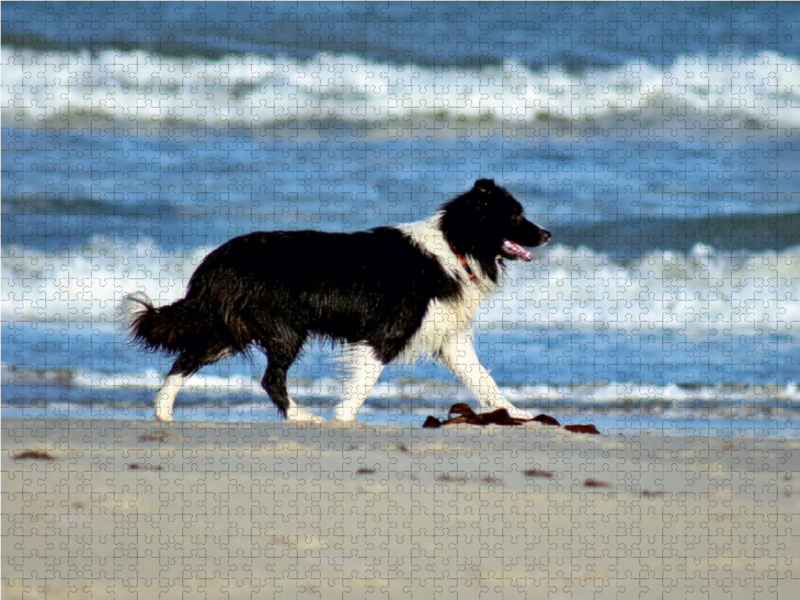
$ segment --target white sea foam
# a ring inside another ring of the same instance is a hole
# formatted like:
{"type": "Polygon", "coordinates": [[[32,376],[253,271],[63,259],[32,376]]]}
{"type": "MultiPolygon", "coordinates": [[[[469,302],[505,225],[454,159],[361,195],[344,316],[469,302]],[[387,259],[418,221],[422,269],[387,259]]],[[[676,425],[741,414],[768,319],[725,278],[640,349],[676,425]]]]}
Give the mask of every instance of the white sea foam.
{"type": "MultiPolygon", "coordinates": [[[[657,250],[634,260],[619,261],[608,255],[587,249],[555,245],[538,250],[532,263],[516,263],[509,269],[505,288],[484,307],[477,317],[479,328],[496,325],[528,325],[571,328],[589,333],[609,328],[639,331],[672,329],[699,335],[737,331],[766,334],[800,325],[800,247],[762,252],[721,251],[699,244],[686,255],[657,250]]],[[[212,248],[200,248],[186,254],[162,250],[154,241],[143,239],[127,242],[97,237],[80,248],[49,253],[13,245],[3,248],[1,309],[5,321],[91,322],[94,327],[113,326],[119,318],[115,311],[126,294],[144,290],[157,306],[182,298],[191,273],[212,248]]]]}
{"type": "Polygon", "coordinates": [[[91,322],[95,325],[112,324],[120,317],[115,313],[126,294],[145,291],[157,306],[172,302],[183,296],[188,279],[210,249],[200,249],[188,254],[160,250],[154,242],[144,239],[126,242],[118,241],[103,237],[95,237],[88,243],[76,249],[58,250],[48,253],[12,245],[5,248],[2,263],[2,296],[0,300],[4,321],[30,320],[64,322],[91,322]]]}
{"type": "Polygon", "coordinates": [[[499,295],[487,310],[488,320],[549,326],[564,325],[580,330],[596,331],[608,328],[634,331],[671,329],[683,331],[687,334],[723,333],[730,330],[767,334],[773,331],[786,331],[800,324],[800,246],[779,251],[752,252],[719,250],[698,243],[687,255],[657,249],[637,259],[620,262],[607,255],[587,249],[556,245],[539,254],[529,266],[515,264],[508,276],[515,285],[511,292],[499,295]]]}
{"type": "Polygon", "coordinates": [[[472,69],[452,66],[431,67],[374,62],[359,56],[324,52],[309,60],[252,54],[231,54],[214,61],[194,57],[179,59],[141,51],[47,52],[6,47],[2,48],[3,94],[1,113],[5,123],[92,119],[96,123],[163,125],[168,122],[186,125],[265,127],[286,122],[359,122],[367,127],[406,126],[430,119],[450,122],[451,126],[482,122],[518,126],[557,124],[579,127],[616,124],[632,128],[650,125],[674,128],[790,128],[800,126],[800,70],[796,60],[771,51],[749,56],[680,56],[672,64],[656,65],[647,60],[571,73],[556,65],[535,71],[518,62],[472,69]]]}
{"type": "MultiPolygon", "coordinates": [[[[741,385],[737,384],[696,386],[664,385],[641,383],[600,382],[586,385],[520,385],[502,387],[503,395],[517,405],[552,410],[564,410],[574,407],[610,406],[639,410],[639,404],[658,406],[663,412],[673,408],[696,409],[703,406],[720,406],[765,405],[775,409],[800,410],[800,392],[794,382],[783,385],[741,385]]],[[[95,400],[85,390],[100,390],[140,389],[153,393],[163,384],[164,374],[151,369],[121,373],[79,370],[69,373],[63,371],[35,371],[0,365],[0,380],[4,386],[40,387],[44,390],[55,390],[54,398],[62,398],[66,387],[81,389],[83,393],[72,400],[77,404],[95,400]]],[[[375,410],[411,402],[411,406],[438,404],[446,407],[458,401],[473,402],[474,398],[463,386],[455,383],[416,380],[411,382],[381,381],[373,388],[368,396],[375,410]]],[[[210,399],[226,399],[233,404],[259,406],[269,402],[257,377],[236,373],[228,377],[196,373],[183,388],[183,397],[199,396],[210,399]]],[[[301,401],[312,399],[333,405],[341,397],[341,383],[329,377],[305,382],[291,381],[288,390],[291,396],[301,401]]]]}

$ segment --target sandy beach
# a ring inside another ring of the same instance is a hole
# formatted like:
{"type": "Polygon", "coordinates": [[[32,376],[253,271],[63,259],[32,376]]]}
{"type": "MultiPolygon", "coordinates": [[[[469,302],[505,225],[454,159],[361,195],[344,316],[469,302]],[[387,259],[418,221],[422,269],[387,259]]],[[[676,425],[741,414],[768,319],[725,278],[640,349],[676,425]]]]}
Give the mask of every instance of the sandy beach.
{"type": "Polygon", "coordinates": [[[366,426],[298,426],[281,423],[239,423],[177,422],[164,427],[146,421],[54,419],[2,420],[3,598],[632,598],[795,598],[800,580],[800,440],[679,438],[654,435],[582,435],[536,424],[518,427],[377,428],[366,426]]]}

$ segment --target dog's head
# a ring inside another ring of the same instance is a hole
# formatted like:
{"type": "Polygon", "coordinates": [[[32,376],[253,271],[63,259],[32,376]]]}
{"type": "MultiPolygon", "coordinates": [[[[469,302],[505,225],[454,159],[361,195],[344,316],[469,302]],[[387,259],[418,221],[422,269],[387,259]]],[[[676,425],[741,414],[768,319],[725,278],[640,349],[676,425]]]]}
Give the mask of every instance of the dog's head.
{"type": "Polygon", "coordinates": [[[551,237],[551,233],[525,218],[523,207],[512,195],[489,179],[482,179],[477,181],[472,189],[447,203],[443,208],[441,227],[447,239],[457,253],[474,259],[479,263],[486,276],[496,283],[498,279],[498,265],[502,264],[502,259],[531,261],[534,256],[526,249],[544,245],[551,237]]]}

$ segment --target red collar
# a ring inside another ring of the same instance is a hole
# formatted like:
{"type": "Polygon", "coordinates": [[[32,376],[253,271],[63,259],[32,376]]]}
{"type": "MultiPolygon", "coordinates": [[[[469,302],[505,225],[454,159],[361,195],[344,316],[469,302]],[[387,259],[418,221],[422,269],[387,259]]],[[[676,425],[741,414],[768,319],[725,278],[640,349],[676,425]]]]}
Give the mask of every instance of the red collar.
{"type": "Polygon", "coordinates": [[[450,240],[448,235],[446,231],[443,231],[444,236],[448,243],[451,249],[458,259],[460,263],[467,273],[469,280],[477,286],[479,285],[479,281],[477,277],[469,265],[465,257],[457,251],[454,245],[450,240]]]}

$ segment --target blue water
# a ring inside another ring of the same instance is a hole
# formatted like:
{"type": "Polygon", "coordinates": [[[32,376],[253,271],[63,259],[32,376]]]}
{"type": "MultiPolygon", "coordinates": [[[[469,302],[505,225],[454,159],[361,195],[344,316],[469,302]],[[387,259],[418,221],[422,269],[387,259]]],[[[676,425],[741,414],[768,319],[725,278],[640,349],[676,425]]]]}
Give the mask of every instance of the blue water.
{"type": "MultiPolygon", "coordinates": [[[[797,436],[800,370],[794,330],[800,319],[798,136],[800,121],[800,56],[794,33],[798,4],[458,3],[277,4],[173,3],[2,3],[2,311],[3,415],[37,411],[108,416],[143,414],[169,363],[168,357],[144,354],[128,344],[116,324],[115,307],[124,294],[143,289],[160,304],[176,300],[204,254],[233,236],[255,230],[311,228],[342,232],[421,219],[481,177],[493,177],[522,201],[529,216],[555,234],[530,265],[512,267],[504,291],[478,316],[476,336],[480,357],[514,402],[571,420],[601,423],[610,432],[644,427],[679,432],[797,436]]],[[[258,384],[266,361],[259,355],[206,368],[179,399],[188,418],[274,418],[258,384]]],[[[388,368],[361,419],[376,423],[413,423],[467,395],[442,368],[424,364],[388,368]]],[[[312,345],[291,374],[296,397],[325,416],[336,398],[331,350],[312,345]]]]}

